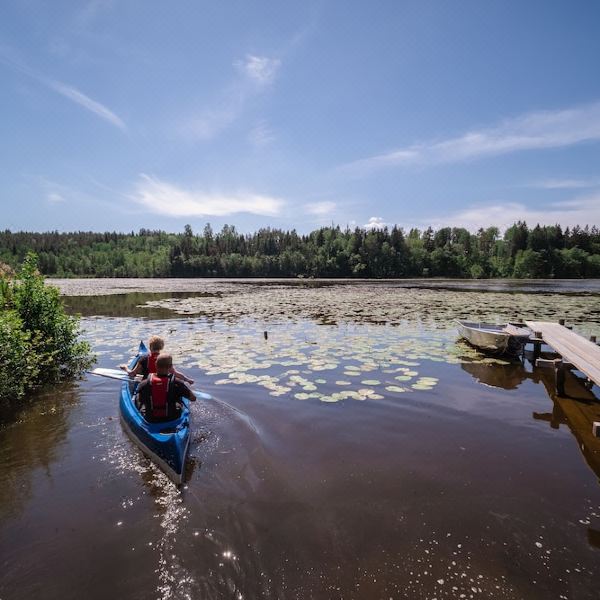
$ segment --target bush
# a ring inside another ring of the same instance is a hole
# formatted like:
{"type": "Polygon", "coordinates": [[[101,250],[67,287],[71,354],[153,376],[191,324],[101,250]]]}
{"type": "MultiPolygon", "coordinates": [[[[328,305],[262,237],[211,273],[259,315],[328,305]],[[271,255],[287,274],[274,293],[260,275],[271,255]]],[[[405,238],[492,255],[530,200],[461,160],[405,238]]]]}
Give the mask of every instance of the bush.
{"type": "Polygon", "coordinates": [[[44,382],[53,383],[79,375],[95,361],[87,342],[79,340],[79,322],[77,318],[66,315],[57,289],[44,284],[43,278],[37,270],[37,260],[35,254],[28,254],[17,277],[11,280],[4,276],[0,288],[0,300],[3,304],[0,323],[0,399],[14,399],[22,396],[29,390],[44,382]]]}
{"type": "Polygon", "coordinates": [[[5,311],[0,314],[0,400],[13,400],[23,396],[30,381],[38,381],[39,369],[31,351],[30,334],[23,330],[22,323],[14,311],[5,311]]]}

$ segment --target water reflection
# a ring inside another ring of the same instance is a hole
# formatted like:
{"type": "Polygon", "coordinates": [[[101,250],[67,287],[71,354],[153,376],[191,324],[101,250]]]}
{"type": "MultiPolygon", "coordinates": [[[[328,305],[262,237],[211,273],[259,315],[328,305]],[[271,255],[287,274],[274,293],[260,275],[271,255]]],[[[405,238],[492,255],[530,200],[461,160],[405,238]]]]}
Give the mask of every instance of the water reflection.
{"type": "Polygon", "coordinates": [[[18,410],[13,406],[8,415],[4,413],[5,419],[0,427],[0,515],[0,519],[15,515],[25,507],[32,490],[32,479],[39,468],[46,478],[52,478],[53,464],[59,460],[68,436],[70,427],[69,418],[73,409],[80,401],[81,391],[77,384],[65,384],[59,389],[55,388],[39,391],[31,396],[18,410]]]}
{"type": "Polygon", "coordinates": [[[553,403],[551,412],[533,412],[533,420],[547,422],[552,429],[558,430],[561,425],[566,425],[575,438],[587,464],[600,480],[600,438],[595,437],[592,432],[593,422],[600,422],[600,402],[591,390],[584,385],[584,381],[568,370],[566,376],[565,397],[557,395],[555,389],[555,378],[553,369],[533,367],[532,371],[526,371],[526,363],[498,364],[489,364],[478,362],[462,362],[461,369],[469,373],[475,380],[484,385],[509,390],[517,389],[526,379],[542,384],[553,403]]]}
{"type": "Polygon", "coordinates": [[[568,397],[563,397],[556,394],[555,388],[554,371],[550,369],[535,369],[533,378],[543,384],[549,397],[553,403],[553,410],[549,413],[533,413],[533,419],[548,422],[552,429],[559,429],[560,425],[567,425],[577,442],[586,462],[600,481],[600,438],[594,437],[592,429],[594,422],[600,422],[600,402],[593,392],[585,387],[582,380],[570,371],[566,373],[565,391],[568,397]]]}
{"type": "Polygon", "coordinates": [[[590,545],[592,547],[600,549],[600,531],[590,528],[588,530],[588,541],[590,545]]]}
{"type": "Polygon", "coordinates": [[[509,390],[516,389],[531,375],[526,370],[522,363],[513,363],[504,365],[479,362],[464,362],[459,366],[480,383],[489,386],[509,390]]]}
{"type": "Polygon", "coordinates": [[[69,314],[79,314],[83,316],[126,317],[145,317],[149,319],[158,319],[177,318],[173,311],[157,306],[147,306],[146,303],[187,298],[218,298],[222,297],[222,292],[137,292],[88,296],[64,296],[63,301],[69,314]]]}
{"type": "MultiPolygon", "coordinates": [[[[0,580],[0,598],[13,600],[25,597],[206,598],[407,598],[476,597],[539,600],[559,596],[596,599],[597,543],[600,526],[600,491],[568,435],[548,435],[545,422],[532,421],[531,412],[557,425],[566,420],[561,408],[553,416],[540,378],[551,373],[527,373],[527,367],[484,356],[456,342],[451,320],[460,313],[481,314],[484,320],[499,314],[538,310],[541,300],[522,295],[518,310],[511,294],[406,289],[387,284],[278,285],[230,284],[222,298],[175,295],[149,281],[143,288],[166,296],[113,297],[96,305],[82,324],[104,367],[126,361],[139,339],[154,333],[164,336],[180,367],[217,399],[193,405],[195,433],[188,485],[180,494],[127,438],[118,421],[118,384],[109,380],[87,381],[85,399],[64,420],[77,425],[56,441],[47,469],[56,476],[50,486],[38,458],[25,459],[39,465],[22,516],[2,523],[0,549],[7,566],[0,580]],[[151,297],[151,307],[137,307],[151,297]]],[[[599,327],[598,299],[551,294],[543,309],[599,327]]],[[[1,453],[16,454],[21,441],[2,438],[1,453]]],[[[45,432],[41,425],[28,433],[31,445],[45,432]]],[[[13,482],[11,496],[21,495],[13,482]]],[[[22,476],[13,468],[13,480],[22,476]]]]}

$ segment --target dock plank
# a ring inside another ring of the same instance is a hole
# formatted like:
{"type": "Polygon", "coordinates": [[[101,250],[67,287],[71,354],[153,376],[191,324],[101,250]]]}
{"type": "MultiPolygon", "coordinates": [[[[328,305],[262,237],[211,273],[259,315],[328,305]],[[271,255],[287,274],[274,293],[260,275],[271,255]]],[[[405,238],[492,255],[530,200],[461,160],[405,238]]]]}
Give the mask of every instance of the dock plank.
{"type": "Polygon", "coordinates": [[[581,371],[591,380],[600,386],[600,347],[576,333],[557,323],[534,321],[526,321],[526,325],[533,331],[541,334],[543,341],[554,349],[557,353],[561,355],[564,361],[573,364],[575,368],[581,371]]]}

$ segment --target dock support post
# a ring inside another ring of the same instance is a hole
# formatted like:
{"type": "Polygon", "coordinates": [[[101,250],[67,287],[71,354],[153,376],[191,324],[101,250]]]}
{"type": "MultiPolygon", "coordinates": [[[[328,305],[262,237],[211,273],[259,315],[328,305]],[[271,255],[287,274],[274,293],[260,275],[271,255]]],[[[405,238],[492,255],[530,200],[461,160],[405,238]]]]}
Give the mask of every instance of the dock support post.
{"type": "Polygon", "coordinates": [[[563,359],[555,359],[554,363],[555,373],[555,390],[557,395],[564,397],[568,397],[565,391],[566,370],[573,369],[574,365],[568,362],[563,359]]]}
{"type": "Polygon", "coordinates": [[[557,361],[555,365],[555,383],[556,391],[557,395],[561,396],[565,396],[565,367],[563,361],[557,361]]]}
{"type": "Polygon", "coordinates": [[[531,340],[533,344],[533,363],[535,364],[536,360],[540,357],[541,351],[542,340],[542,336],[541,332],[534,332],[533,336],[531,340]]]}

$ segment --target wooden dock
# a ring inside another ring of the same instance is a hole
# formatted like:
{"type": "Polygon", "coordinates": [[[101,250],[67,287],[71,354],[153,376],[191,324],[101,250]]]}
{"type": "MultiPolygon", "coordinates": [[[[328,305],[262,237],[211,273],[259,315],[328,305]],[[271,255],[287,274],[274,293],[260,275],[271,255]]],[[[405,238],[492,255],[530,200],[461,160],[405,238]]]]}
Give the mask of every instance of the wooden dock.
{"type": "MultiPolygon", "coordinates": [[[[539,346],[543,342],[552,348],[561,358],[553,362],[555,367],[557,391],[564,396],[564,370],[574,368],[583,373],[590,382],[600,385],[600,347],[593,341],[588,340],[559,323],[534,321],[526,321],[526,325],[534,332],[533,342],[539,346]]],[[[540,363],[544,362],[542,358],[540,363]]]]}

